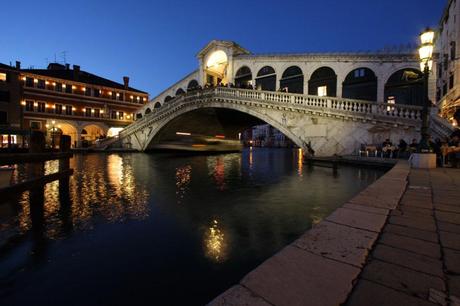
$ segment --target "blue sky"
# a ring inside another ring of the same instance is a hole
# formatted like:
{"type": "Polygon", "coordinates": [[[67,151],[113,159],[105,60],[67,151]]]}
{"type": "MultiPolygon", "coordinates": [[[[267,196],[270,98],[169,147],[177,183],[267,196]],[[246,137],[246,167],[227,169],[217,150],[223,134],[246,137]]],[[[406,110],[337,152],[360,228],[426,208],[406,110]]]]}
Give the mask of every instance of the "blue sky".
{"type": "Polygon", "coordinates": [[[437,26],[447,0],[323,0],[319,1],[301,0],[262,0],[202,1],[194,0],[142,1],[130,0],[35,1],[24,0],[4,2],[0,12],[3,28],[0,37],[0,62],[8,64],[19,59],[24,67],[44,68],[55,56],[62,61],[60,53],[67,50],[67,63],[80,65],[82,69],[121,82],[124,75],[131,76],[131,86],[148,91],[152,97],[197,67],[196,53],[212,39],[233,40],[254,53],[291,52],[322,52],[378,50],[388,45],[416,44],[419,32],[427,26],[437,26]]]}

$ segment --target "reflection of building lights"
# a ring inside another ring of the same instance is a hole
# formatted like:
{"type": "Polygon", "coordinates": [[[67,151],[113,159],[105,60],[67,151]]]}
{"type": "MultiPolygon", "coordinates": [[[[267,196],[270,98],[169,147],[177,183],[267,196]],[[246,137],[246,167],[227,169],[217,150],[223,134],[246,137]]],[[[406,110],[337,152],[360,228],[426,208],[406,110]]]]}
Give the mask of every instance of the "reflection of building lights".
{"type": "Polygon", "coordinates": [[[176,132],[176,135],[190,136],[191,134],[192,133],[184,132],[176,132]]]}
{"type": "Polygon", "coordinates": [[[303,152],[302,148],[299,148],[298,151],[298,175],[301,176],[302,176],[303,162],[303,152]]]}
{"type": "Polygon", "coordinates": [[[213,220],[211,227],[209,227],[205,235],[205,250],[206,256],[216,262],[221,262],[225,259],[226,243],[225,245],[224,235],[217,225],[219,225],[217,220],[213,220]]]}
{"type": "Polygon", "coordinates": [[[192,147],[204,147],[207,145],[203,144],[192,144],[192,147]]]}

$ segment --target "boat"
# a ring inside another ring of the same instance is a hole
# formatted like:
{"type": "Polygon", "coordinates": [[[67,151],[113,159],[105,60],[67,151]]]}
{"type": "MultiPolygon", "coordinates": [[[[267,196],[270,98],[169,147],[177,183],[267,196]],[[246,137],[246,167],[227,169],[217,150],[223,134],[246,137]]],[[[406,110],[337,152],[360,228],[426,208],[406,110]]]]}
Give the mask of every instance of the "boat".
{"type": "Polygon", "coordinates": [[[15,169],[15,167],[14,166],[4,165],[5,166],[0,166],[0,188],[4,188],[10,186],[11,182],[12,175],[15,169]]]}

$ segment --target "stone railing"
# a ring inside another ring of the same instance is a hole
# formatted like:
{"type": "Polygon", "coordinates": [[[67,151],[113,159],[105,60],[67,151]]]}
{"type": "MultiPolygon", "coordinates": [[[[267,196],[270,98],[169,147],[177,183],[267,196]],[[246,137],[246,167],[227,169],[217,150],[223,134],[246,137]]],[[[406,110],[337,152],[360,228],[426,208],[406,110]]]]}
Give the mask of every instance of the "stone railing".
{"type": "Polygon", "coordinates": [[[381,120],[393,123],[400,123],[397,121],[409,121],[414,125],[419,125],[421,121],[421,115],[422,107],[397,104],[378,103],[373,101],[369,101],[329,97],[322,97],[310,95],[254,90],[220,87],[194,91],[183,94],[174,98],[160,108],[156,109],[135,122],[123,130],[120,134],[121,137],[128,135],[144,124],[156,119],[176,108],[184,105],[191,101],[216,98],[223,103],[235,101],[255,103],[278,107],[289,108],[296,111],[300,109],[336,115],[374,120],[381,120]]]}
{"type": "Polygon", "coordinates": [[[441,117],[437,114],[431,114],[431,122],[430,127],[432,131],[436,134],[436,136],[441,138],[445,137],[449,137],[455,129],[449,121],[441,117]]]}

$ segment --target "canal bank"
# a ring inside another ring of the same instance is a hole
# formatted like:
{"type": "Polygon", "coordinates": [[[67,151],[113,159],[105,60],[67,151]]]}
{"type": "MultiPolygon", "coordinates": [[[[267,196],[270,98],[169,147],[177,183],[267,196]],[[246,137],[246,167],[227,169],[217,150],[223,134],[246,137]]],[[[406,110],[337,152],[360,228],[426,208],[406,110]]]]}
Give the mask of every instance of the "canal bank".
{"type": "Polygon", "coordinates": [[[232,287],[213,300],[209,305],[420,305],[447,305],[448,301],[453,305],[458,305],[460,293],[459,265],[460,259],[460,208],[459,203],[460,169],[411,170],[406,161],[400,161],[387,173],[300,237],[248,274],[236,285],[232,287]]]}

